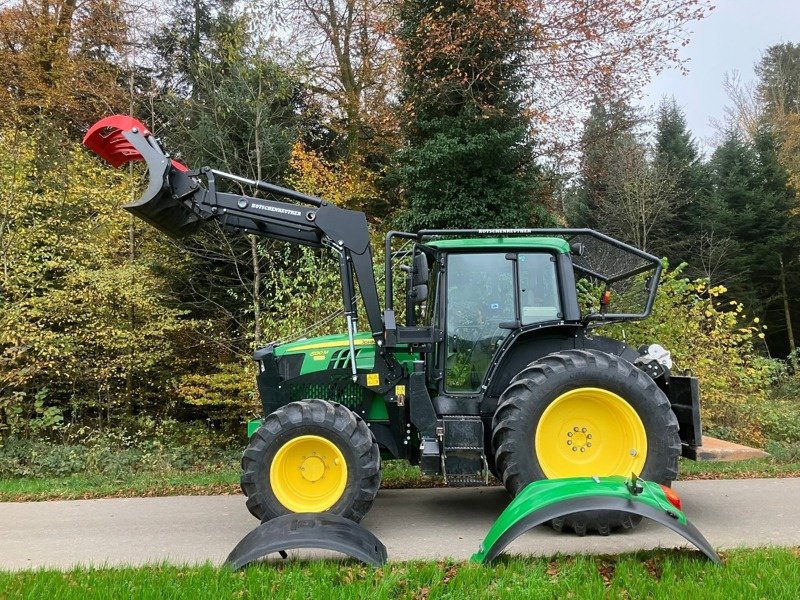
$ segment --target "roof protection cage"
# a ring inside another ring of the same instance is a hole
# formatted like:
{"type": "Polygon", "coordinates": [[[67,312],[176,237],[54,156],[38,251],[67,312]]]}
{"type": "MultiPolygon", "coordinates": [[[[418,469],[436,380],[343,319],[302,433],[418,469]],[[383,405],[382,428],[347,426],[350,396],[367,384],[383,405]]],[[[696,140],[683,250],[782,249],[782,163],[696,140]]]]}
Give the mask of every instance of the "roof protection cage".
{"type": "MultiPolygon", "coordinates": [[[[419,231],[414,237],[421,242],[444,237],[523,237],[540,236],[559,237],[568,241],[572,249],[572,258],[584,322],[595,321],[639,320],[648,317],[651,313],[662,268],[661,261],[656,257],[612,237],[591,229],[523,228],[519,229],[432,229],[419,231]]],[[[391,240],[395,237],[412,237],[406,232],[388,232],[386,240],[387,249],[391,249],[391,240]]],[[[390,280],[387,276],[387,298],[391,293],[390,280]]],[[[391,269],[389,253],[387,253],[387,269],[391,269]]]]}

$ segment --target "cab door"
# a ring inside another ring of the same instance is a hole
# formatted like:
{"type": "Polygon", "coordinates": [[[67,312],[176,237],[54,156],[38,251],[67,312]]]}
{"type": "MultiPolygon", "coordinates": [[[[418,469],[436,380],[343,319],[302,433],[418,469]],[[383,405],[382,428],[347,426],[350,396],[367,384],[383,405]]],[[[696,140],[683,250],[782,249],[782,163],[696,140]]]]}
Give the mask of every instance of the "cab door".
{"type": "Polygon", "coordinates": [[[445,307],[444,320],[445,341],[443,357],[444,393],[473,395],[479,392],[495,352],[509,334],[515,321],[514,261],[506,259],[506,252],[449,254],[446,261],[443,299],[445,307]]]}

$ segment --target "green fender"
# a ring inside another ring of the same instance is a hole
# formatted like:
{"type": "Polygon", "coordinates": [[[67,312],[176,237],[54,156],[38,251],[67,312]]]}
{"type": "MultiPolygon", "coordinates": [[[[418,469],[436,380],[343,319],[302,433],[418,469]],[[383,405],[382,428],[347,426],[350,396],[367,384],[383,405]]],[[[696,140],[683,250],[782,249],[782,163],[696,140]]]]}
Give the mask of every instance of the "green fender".
{"type": "Polygon", "coordinates": [[[706,539],[687,519],[674,492],[669,492],[677,501],[677,506],[670,502],[664,489],[656,483],[640,480],[635,477],[612,476],[608,477],[588,477],[540,480],[529,484],[516,496],[494,523],[477,552],[472,557],[473,561],[488,563],[495,559],[508,544],[528,530],[552,519],[587,510],[614,510],[640,515],[663,525],[676,532],[699,549],[705,556],[717,564],[721,564],[720,558],[706,539]]]}

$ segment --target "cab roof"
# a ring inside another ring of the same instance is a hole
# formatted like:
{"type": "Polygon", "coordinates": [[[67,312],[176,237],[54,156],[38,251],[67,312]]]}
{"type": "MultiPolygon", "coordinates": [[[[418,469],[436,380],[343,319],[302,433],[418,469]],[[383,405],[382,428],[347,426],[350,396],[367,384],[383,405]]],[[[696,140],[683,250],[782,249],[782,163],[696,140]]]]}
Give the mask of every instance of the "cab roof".
{"type": "Polygon", "coordinates": [[[530,236],[526,237],[494,237],[476,238],[442,239],[425,242],[426,245],[442,250],[479,250],[483,249],[490,250],[525,249],[542,250],[565,254],[570,252],[569,243],[564,239],[556,237],[545,237],[530,236]]]}

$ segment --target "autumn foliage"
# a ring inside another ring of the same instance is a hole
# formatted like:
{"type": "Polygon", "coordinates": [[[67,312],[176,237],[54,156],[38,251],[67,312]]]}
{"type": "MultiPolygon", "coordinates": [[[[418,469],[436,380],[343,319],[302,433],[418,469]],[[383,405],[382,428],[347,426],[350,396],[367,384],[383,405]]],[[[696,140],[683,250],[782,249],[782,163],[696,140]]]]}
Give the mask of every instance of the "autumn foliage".
{"type": "Polygon", "coordinates": [[[125,43],[126,29],[122,22],[124,16],[122,4],[116,0],[57,0],[38,2],[16,0],[0,7],[0,79],[8,84],[0,87],[0,117],[5,123],[39,118],[74,130],[75,134],[92,123],[98,115],[120,110],[127,105],[125,90],[119,84],[121,65],[115,62],[125,43]]]}

